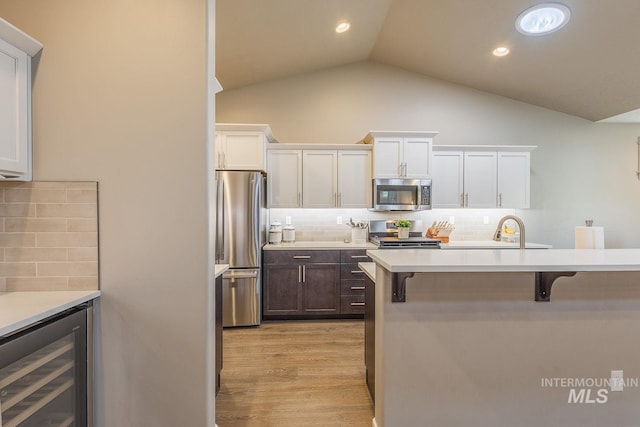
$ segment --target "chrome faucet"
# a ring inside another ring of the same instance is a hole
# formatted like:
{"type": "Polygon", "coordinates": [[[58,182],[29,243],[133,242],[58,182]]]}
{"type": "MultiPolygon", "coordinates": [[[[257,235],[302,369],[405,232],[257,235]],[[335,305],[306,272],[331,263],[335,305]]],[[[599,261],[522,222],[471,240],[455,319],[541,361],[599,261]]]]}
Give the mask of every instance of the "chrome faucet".
{"type": "Polygon", "coordinates": [[[515,221],[518,225],[520,233],[520,242],[519,249],[525,249],[525,227],[523,221],[518,217],[514,215],[507,215],[500,219],[496,230],[493,237],[493,241],[500,241],[501,238],[502,228],[505,222],[510,219],[515,221]]]}

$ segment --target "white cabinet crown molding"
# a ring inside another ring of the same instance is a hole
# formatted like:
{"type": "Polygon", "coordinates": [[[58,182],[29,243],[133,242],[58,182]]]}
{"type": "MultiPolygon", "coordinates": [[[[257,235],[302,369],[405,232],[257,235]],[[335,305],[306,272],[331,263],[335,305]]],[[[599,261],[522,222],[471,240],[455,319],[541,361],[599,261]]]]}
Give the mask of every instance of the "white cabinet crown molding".
{"type": "Polygon", "coordinates": [[[373,144],[374,138],[387,137],[417,138],[426,137],[434,137],[440,133],[437,131],[371,131],[360,141],[357,142],[360,144],[373,144]]]}
{"type": "Polygon", "coordinates": [[[509,151],[518,152],[530,152],[538,148],[537,146],[519,145],[433,145],[433,151],[494,151],[511,152],[509,151]]]}
{"type": "Polygon", "coordinates": [[[354,144],[323,144],[301,143],[280,143],[267,146],[267,150],[337,150],[351,150],[372,151],[372,145],[354,144]]]}
{"type": "Polygon", "coordinates": [[[43,44],[33,38],[2,18],[0,18],[0,38],[26,53],[32,57],[39,53],[43,48],[43,44]]]}
{"type": "Polygon", "coordinates": [[[268,143],[279,143],[274,137],[271,129],[268,124],[255,124],[233,123],[216,123],[215,128],[216,132],[225,131],[243,131],[260,132],[264,133],[266,139],[268,143]]]}

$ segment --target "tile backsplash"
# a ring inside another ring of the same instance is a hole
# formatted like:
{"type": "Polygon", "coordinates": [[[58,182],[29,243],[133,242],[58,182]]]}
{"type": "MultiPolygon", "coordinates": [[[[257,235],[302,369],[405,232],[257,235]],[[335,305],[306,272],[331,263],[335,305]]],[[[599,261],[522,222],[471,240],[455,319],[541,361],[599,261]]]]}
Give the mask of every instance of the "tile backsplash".
{"type": "Polygon", "coordinates": [[[504,215],[515,214],[515,209],[436,209],[418,212],[372,212],[365,209],[269,209],[269,222],[278,221],[284,225],[288,216],[295,228],[297,241],[343,241],[351,237],[350,228],[345,225],[352,217],[354,222],[363,220],[382,219],[386,220],[397,219],[407,219],[417,221],[415,230],[424,232],[435,221],[449,221],[453,219],[454,229],[450,236],[451,240],[466,241],[491,240],[498,222],[504,215]],[[340,216],[343,224],[336,224],[340,216]]]}
{"type": "Polygon", "coordinates": [[[99,289],[98,278],[98,187],[96,182],[1,182],[0,187],[0,291],[69,290],[95,290],[99,289]]]}

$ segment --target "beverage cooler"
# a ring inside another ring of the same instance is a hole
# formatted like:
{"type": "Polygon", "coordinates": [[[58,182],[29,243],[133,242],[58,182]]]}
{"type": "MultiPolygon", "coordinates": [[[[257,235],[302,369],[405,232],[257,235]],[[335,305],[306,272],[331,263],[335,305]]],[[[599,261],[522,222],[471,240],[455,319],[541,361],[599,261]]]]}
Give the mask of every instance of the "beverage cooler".
{"type": "Polygon", "coordinates": [[[84,304],[29,328],[0,339],[0,427],[91,426],[90,413],[87,409],[92,403],[90,389],[87,383],[88,361],[91,355],[88,351],[92,317],[92,309],[90,304],[84,304]]]}

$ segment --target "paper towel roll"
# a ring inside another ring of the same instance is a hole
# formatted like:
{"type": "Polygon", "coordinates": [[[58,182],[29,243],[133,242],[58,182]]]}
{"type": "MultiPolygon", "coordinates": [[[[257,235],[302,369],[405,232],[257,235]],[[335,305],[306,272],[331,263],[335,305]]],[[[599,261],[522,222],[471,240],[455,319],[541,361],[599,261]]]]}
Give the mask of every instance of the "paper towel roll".
{"type": "Polygon", "coordinates": [[[597,227],[575,226],[575,249],[604,249],[604,227],[597,227]]]}

